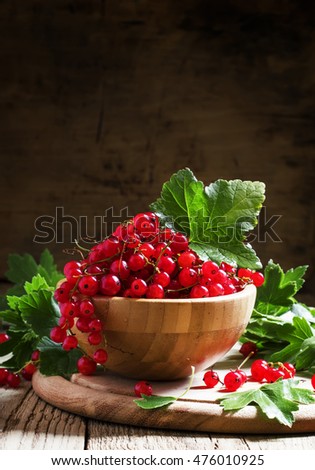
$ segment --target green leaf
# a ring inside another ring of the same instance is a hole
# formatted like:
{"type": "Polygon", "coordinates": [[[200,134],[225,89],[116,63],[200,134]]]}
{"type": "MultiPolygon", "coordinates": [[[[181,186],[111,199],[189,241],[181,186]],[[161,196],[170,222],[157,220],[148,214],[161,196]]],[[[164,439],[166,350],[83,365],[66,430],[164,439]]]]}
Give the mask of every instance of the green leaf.
{"type": "Polygon", "coordinates": [[[263,385],[260,389],[241,392],[231,394],[220,399],[220,403],[223,407],[225,411],[231,411],[241,409],[250,404],[254,404],[258,406],[261,411],[270,419],[276,419],[282,424],[291,427],[294,421],[294,417],[293,412],[298,410],[300,404],[306,404],[315,403],[315,398],[312,391],[298,387],[298,381],[291,379],[286,380],[280,380],[272,384],[263,385]]]}
{"type": "MultiPolygon", "coordinates": [[[[312,329],[308,322],[304,318],[294,317],[292,325],[288,324],[284,324],[277,329],[276,333],[278,337],[289,344],[282,349],[279,350],[270,357],[270,360],[275,362],[279,361],[282,362],[289,361],[295,363],[298,355],[301,349],[303,343],[305,339],[315,337],[312,329]]],[[[301,367],[297,367],[298,369],[301,367]]],[[[315,356],[314,359],[315,362],[315,356]]]]}
{"type": "Polygon", "coordinates": [[[55,343],[47,337],[43,337],[37,346],[37,348],[41,351],[40,360],[40,372],[45,375],[49,376],[60,375],[65,377],[69,377],[73,373],[77,372],[77,362],[80,357],[82,357],[82,353],[79,349],[74,349],[70,351],[65,351],[60,344],[55,343]]]}
{"type": "Polygon", "coordinates": [[[275,264],[272,260],[270,260],[264,271],[265,281],[263,285],[258,289],[255,308],[260,312],[269,314],[270,312],[277,313],[277,309],[283,307],[290,307],[294,301],[294,296],[298,290],[297,287],[297,281],[292,281],[292,275],[287,276],[283,271],[279,264],[275,264]]]}
{"type": "Polygon", "coordinates": [[[23,335],[20,341],[13,349],[13,354],[15,361],[17,369],[21,369],[25,364],[27,362],[30,360],[32,352],[36,349],[36,346],[38,342],[38,338],[30,331],[23,335]]]}
{"type": "Polygon", "coordinates": [[[32,329],[39,337],[49,336],[50,331],[58,322],[60,316],[60,312],[58,306],[54,300],[52,292],[47,290],[41,290],[37,292],[31,292],[19,298],[18,307],[21,313],[22,318],[32,329]]]}
{"type": "Polygon", "coordinates": [[[300,347],[299,353],[297,354],[296,361],[296,368],[299,370],[308,369],[313,366],[315,366],[315,335],[304,340],[300,347]]]}
{"type": "Polygon", "coordinates": [[[51,289],[50,288],[45,278],[39,274],[38,274],[32,278],[31,282],[26,281],[24,285],[24,290],[28,295],[32,292],[36,292],[43,289],[47,290],[51,289]]]}
{"type": "Polygon", "coordinates": [[[294,295],[295,294],[300,290],[304,283],[305,282],[303,278],[308,268],[308,265],[305,265],[290,269],[284,274],[283,283],[287,284],[294,281],[296,288],[294,295]]]}
{"type": "Polygon", "coordinates": [[[1,319],[9,324],[10,324],[10,329],[16,331],[25,331],[29,329],[29,326],[23,321],[21,317],[20,312],[11,310],[5,310],[0,312],[0,319],[1,319]]]}
{"type": "Polygon", "coordinates": [[[256,269],[262,266],[253,249],[249,244],[245,243],[245,239],[249,231],[253,229],[257,223],[257,218],[264,200],[265,184],[258,182],[235,180],[228,181],[224,180],[218,180],[206,187],[193,174],[188,168],[176,172],[162,187],[161,197],[150,206],[165,224],[185,233],[189,236],[191,246],[199,255],[203,259],[211,259],[219,263],[223,261],[256,269]]]}
{"type": "Polygon", "coordinates": [[[152,395],[151,396],[141,395],[143,399],[137,399],[133,401],[141,408],[146,409],[154,409],[162,407],[167,406],[175,402],[177,399],[176,397],[168,396],[169,397],[152,395]]]}
{"type": "Polygon", "coordinates": [[[23,337],[24,333],[22,332],[12,332],[10,329],[8,333],[10,340],[0,344],[0,358],[5,356],[11,353],[16,346],[20,343],[23,337]]]}
{"type": "Polygon", "coordinates": [[[16,284],[23,284],[27,280],[31,280],[33,276],[37,274],[37,265],[33,257],[29,254],[20,255],[16,254],[10,254],[8,258],[8,264],[9,270],[5,273],[8,280],[16,284]]]}

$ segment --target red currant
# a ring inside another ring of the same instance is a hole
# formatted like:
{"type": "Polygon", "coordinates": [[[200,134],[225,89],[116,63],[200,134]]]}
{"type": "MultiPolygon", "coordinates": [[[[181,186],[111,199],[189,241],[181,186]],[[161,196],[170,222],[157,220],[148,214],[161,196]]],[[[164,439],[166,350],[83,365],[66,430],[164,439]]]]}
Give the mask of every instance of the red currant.
{"type": "Polygon", "coordinates": [[[208,289],[210,297],[219,296],[224,295],[224,287],[219,283],[211,283],[208,287],[208,289]]]}
{"type": "Polygon", "coordinates": [[[0,333],[0,344],[1,344],[10,340],[10,337],[5,333],[0,333]]]}
{"type": "Polygon", "coordinates": [[[224,378],[224,382],[225,386],[228,391],[235,391],[244,383],[243,376],[237,371],[231,371],[226,374],[224,378]]]}
{"type": "Polygon", "coordinates": [[[85,299],[81,301],[79,309],[80,309],[80,315],[83,317],[91,317],[94,313],[95,309],[93,303],[89,300],[85,299]]]}
{"type": "Polygon", "coordinates": [[[252,270],[245,268],[240,268],[238,271],[238,277],[241,278],[246,278],[251,279],[253,273],[252,270]]]}
{"type": "Polygon", "coordinates": [[[32,380],[32,377],[36,370],[37,370],[36,366],[32,363],[29,363],[22,369],[21,374],[22,376],[25,380],[30,381],[32,380]]]}
{"type": "Polygon", "coordinates": [[[291,363],[286,362],[281,365],[280,364],[279,370],[283,371],[285,375],[286,376],[283,378],[289,379],[287,378],[292,378],[294,377],[296,373],[296,369],[295,368],[291,363]]]}
{"type": "Polygon", "coordinates": [[[190,298],[202,298],[209,297],[209,293],[208,289],[204,286],[200,285],[197,285],[193,286],[190,292],[190,298]]]}
{"type": "Polygon", "coordinates": [[[260,382],[266,379],[269,368],[268,362],[262,359],[256,359],[252,364],[251,368],[251,372],[252,378],[256,381],[260,382]]]}
{"type": "Polygon", "coordinates": [[[128,263],[130,269],[135,272],[140,270],[144,268],[146,264],[146,260],[144,256],[140,253],[135,253],[130,256],[128,263]]]}
{"type": "Polygon", "coordinates": [[[127,262],[121,259],[119,259],[113,261],[110,266],[110,272],[115,275],[119,277],[122,281],[128,278],[130,274],[130,270],[128,266],[127,262]]]}
{"type": "Polygon", "coordinates": [[[185,251],[188,249],[188,242],[189,244],[187,237],[183,234],[178,232],[176,233],[175,233],[169,246],[171,247],[172,252],[176,254],[180,252],[185,251]]]}
{"type": "Polygon", "coordinates": [[[241,354],[245,357],[246,357],[250,354],[255,355],[258,351],[256,344],[250,341],[243,343],[239,350],[241,354]]]}
{"type": "Polygon", "coordinates": [[[99,345],[102,341],[102,336],[100,332],[93,332],[88,335],[88,342],[92,345],[99,345]]]}
{"type": "Polygon", "coordinates": [[[103,364],[107,361],[108,357],[108,356],[107,352],[103,349],[99,349],[95,351],[93,355],[93,358],[96,363],[103,364]]]}
{"type": "Polygon", "coordinates": [[[31,360],[34,362],[37,362],[39,360],[40,356],[40,352],[37,348],[37,350],[34,350],[31,356],[31,360]]]}
{"type": "Polygon", "coordinates": [[[70,261],[65,264],[63,272],[64,272],[65,277],[68,277],[70,273],[71,274],[73,270],[79,270],[82,274],[81,267],[81,263],[77,261],[70,261]]]}
{"type": "Polygon", "coordinates": [[[63,303],[69,301],[70,291],[72,287],[70,283],[68,282],[63,282],[60,286],[60,287],[56,289],[54,293],[54,297],[57,302],[61,302],[63,303]]]}
{"type": "Polygon", "coordinates": [[[314,374],[311,379],[311,383],[313,387],[314,391],[315,389],[315,374],[314,374]]]}
{"type": "Polygon", "coordinates": [[[118,277],[112,274],[107,274],[101,278],[101,284],[100,289],[101,293],[107,296],[115,296],[120,291],[121,287],[121,283],[118,277]]]}
{"type": "Polygon", "coordinates": [[[269,367],[269,368],[266,375],[266,380],[268,383],[272,383],[277,381],[277,380],[285,378],[285,374],[284,371],[278,369],[272,368],[274,367],[269,367]]]}
{"type": "Polygon", "coordinates": [[[77,320],[76,324],[76,328],[77,326],[78,330],[85,333],[90,332],[89,324],[90,320],[90,318],[87,318],[81,317],[77,320]]]}
{"type": "Polygon", "coordinates": [[[214,275],[219,271],[219,267],[215,262],[211,261],[208,261],[204,262],[201,269],[204,276],[208,278],[212,278],[213,274],[214,275]]]}
{"type": "Polygon", "coordinates": [[[254,272],[251,276],[253,283],[256,287],[259,287],[263,285],[264,281],[264,275],[260,272],[254,272]]]}
{"type": "Polygon", "coordinates": [[[208,388],[212,388],[218,384],[220,380],[218,375],[217,372],[213,371],[214,370],[210,370],[206,372],[205,373],[203,379],[203,380],[208,388]]]}
{"type": "Polygon", "coordinates": [[[171,276],[176,268],[176,264],[174,260],[169,256],[162,256],[159,260],[157,264],[157,266],[160,270],[169,274],[171,276]]]}
{"type": "Polygon", "coordinates": [[[76,337],[71,335],[66,337],[62,344],[62,346],[65,351],[69,351],[76,348],[78,345],[78,341],[76,337]]]}
{"type": "Polygon", "coordinates": [[[194,265],[196,261],[196,257],[193,252],[188,251],[184,251],[186,252],[182,252],[178,258],[178,265],[183,268],[186,267],[190,268],[194,265]]]}
{"type": "Polygon", "coordinates": [[[6,385],[7,383],[7,379],[9,372],[6,368],[0,368],[0,386],[6,385]]]}
{"type": "Polygon", "coordinates": [[[89,322],[89,328],[93,333],[93,331],[98,332],[102,331],[102,324],[100,320],[98,319],[94,319],[89,322]]]}
{"type": "Polygon", "coordinates": [[[80,358],[77,363],[78,372],[84,375],[91,375],[95,373],[96,369],[96,362],[91,359],[85,356],[84,356],[80,358]]]}
{"type": "Polygon", "coordinates": [[[146,381],[140,381],[135,385],[134,389],[135,395],[141,398],[142,395],[151,396],[153,392],[153,390],[151,384],[146,381]]]}
{"type": "Polygon", "coordinates": [[[171,279],[169,274],[166,272],[159,272],[161,273],[156,273],[153,278],[154,283],[159,284],[163,287],[165,288],[166,287],[170,284],[171,279]]]}
{"type": "Polygon", "coordinates": [[[152,284],[150,285],[149,285],[146,293],[146,297],[150,299],[160,299],[165,297],[163,296],[165,296],[163,287],[159,284],[152,284]]]}
{"type": "Polygon", "coordinates": [[[73,318],[79,315],[79,306],[74,302],[65,302],[67,303],[60,304],[60,311],[62,316],[66,318],[73,318]]]}
{"type": "Polygon", "coordinates": [[[11,372],[9,372],[7,378],[6,382],[10,388],[18,388],[20,384],[21,380],[19,375],[11,372]]]}
{"type": "Polygon", "coordinates": [[[134,297],[139,297],[144,296],[148,289],[147,283],[142,279],[137,279],[133,281],[131,285],[131,290],[134,297]]]}
{"type": "Polygon", "coordinates": [[[60,326],[56,326],[52,328],[50,332],[50,339],[55,342],[58,343],[63,343],[67,335],[67,333],[65,329],[62,329],[60,326]]]}
{"type": "Polygon", "coordinates": [[[197,273],[194,269],[185,267],[181,270],[179,274],[178,279],[182,287],[190,287],[197,283],[198,278],[198,274],[197,273]]]}
{"type": "Polygon", "coordinates": [[[94,276],[83,276],[80,280],[78,284],[78,289],[81,294],[91,296],[95,295],[98,291],[99,287],[99,283],[97,278],[94,276]]]}

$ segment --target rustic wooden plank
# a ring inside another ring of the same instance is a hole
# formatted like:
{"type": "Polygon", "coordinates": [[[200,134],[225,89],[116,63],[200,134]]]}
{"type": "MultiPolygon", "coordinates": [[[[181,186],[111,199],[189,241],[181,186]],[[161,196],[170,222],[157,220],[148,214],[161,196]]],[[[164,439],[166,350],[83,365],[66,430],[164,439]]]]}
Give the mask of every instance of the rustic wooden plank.
{"type": "Polygon", "coordinates": [[[0,389],[0,449],[12,450],[19,449],[29,450],[34,449],[41,450],[45,449],[54,450],[66,449],[79,450],[83,450],[85,443],[85,432],[86,424],[83,418],[62,411],[47,404],[38,398],[28,384],[24,384],[17,390],[0,389]]]}

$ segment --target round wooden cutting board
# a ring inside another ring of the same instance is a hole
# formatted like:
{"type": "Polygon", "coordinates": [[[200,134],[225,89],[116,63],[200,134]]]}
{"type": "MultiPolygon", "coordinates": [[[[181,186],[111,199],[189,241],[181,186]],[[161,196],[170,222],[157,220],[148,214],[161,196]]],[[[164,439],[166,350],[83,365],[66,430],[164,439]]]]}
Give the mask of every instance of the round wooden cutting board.
{"type": "MultiPolygon", "coordinates": [[[[38,396],[54,406],[73,413],[109,422],[148,427],[195,431],[247,434],[275,433],[280,434],[308,433],[315,432],[315,404],[309,405],[300,405],[300,410],[294,413],[295,421],[291,428],[280,424],[275,420],[266,419],[254,405],[235,412],[225,412],[216,400],[224,395],[224,389],[221,385],[211,389],[203,388],[203,372],[195,375],[192,389],[184,396],[168,407],[152,410],[143,410],[134,403],[135,396],[133,390],[136,381],[115,376],[106,372],[93,376],[72,375],[71,382],[61,377],[46,377],[37,372],[33,378],[33,387],[38,396]]],[[[189,378],[172,382],[152,382],[153,393],[157,395],[178,396],[187,388],[189,378]]],[[[222,378],[227,370],[237,368],[240,361],[240,354],[232,351],[224,361],[216,364],[215,368],[222,378]]],[[[239,391],[245,391],[260,385],[253,382],[247,382],[239,391]]],[[[304,388],[311,388],[309,380],[302,384],[304,388]]]]}

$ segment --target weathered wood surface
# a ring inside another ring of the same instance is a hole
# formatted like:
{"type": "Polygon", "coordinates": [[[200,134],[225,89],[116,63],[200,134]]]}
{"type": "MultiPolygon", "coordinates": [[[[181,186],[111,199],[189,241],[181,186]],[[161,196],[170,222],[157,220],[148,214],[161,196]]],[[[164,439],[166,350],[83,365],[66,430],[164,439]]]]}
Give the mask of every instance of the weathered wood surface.
{"type": "MultiPolygon", "coordinates": [[[[66,215],[88,217],[88,234],[93,235],[93,216],[103,216],[106,209],[113,207],[115,216],[127,205],[130,213],[143,210],[157,196],[163,181],[179,168],[189,165],[199,178],[208,181],[220,178],[260,179],[267,183],[267,216],[283,215],[274,228],[282,242],[274,243],[268,238],[255,245],[264,262],[271,257],[287,267],[304,263],[314,266],[315,257],[314,138],[314,27],[315,11],[313,2],[302,3],[297,0],[250,2],[239,0],[210,1],[200,0],[149,1],[115,0],[68,1],[62,0],[31,1],[4,0],[0,5],[1,50],[0,95],[1,198],[0,221],[0,272],[3,277],[7,254],[14,251],[39,253],[45,245],[33,243],[35,219],[44,214],[55,217],[56,207],[63,207],[66,215]]],[[[49,242],[60,263],[65,259],[62,249],[71,243],[70,225],[64,223],[64,243],[49,242]]],[[[310,267],[308,287],[315,284],[314,269],[310,267]]],[[[100,223],[94,235],[101,236],[100,223]]],[[[59,237],[63,223],[59,219],[59,237]]]]}
{"type": "Polygon", "coordinates": [[[133,450],[142,449],[153,450],[157,449],[170,450],[176,449],[201,450],[298,450],[303,449],[313,450],[315,445],[315,435],[278,436],[254,435],[236,435],[196,433],[163,430],[149,429],[139,427],[111,424],[79,417],[57,409],[40,400],[30,388],[24,386],[17,391],[0,389],[0,450],[25,449],[33,449],[98,450],[126,450],[133,450]]]}

